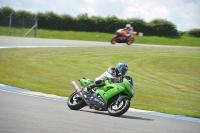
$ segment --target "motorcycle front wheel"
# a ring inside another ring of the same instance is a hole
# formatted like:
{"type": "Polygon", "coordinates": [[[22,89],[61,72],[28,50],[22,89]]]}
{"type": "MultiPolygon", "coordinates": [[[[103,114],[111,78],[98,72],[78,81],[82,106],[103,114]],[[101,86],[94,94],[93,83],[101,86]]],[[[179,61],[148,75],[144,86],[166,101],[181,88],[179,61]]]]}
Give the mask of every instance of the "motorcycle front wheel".
{"type": "Polygon", "coordinates": [[[127,40],[126,44],[127,42],[127,45],[131,45],[134,41],[134,38],[133,36],[131,40],[127,40]]]}
{"type": "Polygon", "coordinates": [[[108,113],[112,116],[120,116],[126,112],[130,107],[130,100],[128,99],[123,99],[120,103],[116,104],[116,100],[114,99],[113,99],[109,102],[108,107],[108,113]]]}
{"type": "Polygon", "coordinates": [[[76,91],[74,92],[70,95],[70,96],[67,101],[68,107],[73,110],[78,110],[84,107],[85,105],[86,107],[86,102],[82,99],[76,91]]]}
{"type": "Polygon", "coordinates": [[[133,43],[131,41],[127,41],[127,45],[131,45],[133,43]]]}

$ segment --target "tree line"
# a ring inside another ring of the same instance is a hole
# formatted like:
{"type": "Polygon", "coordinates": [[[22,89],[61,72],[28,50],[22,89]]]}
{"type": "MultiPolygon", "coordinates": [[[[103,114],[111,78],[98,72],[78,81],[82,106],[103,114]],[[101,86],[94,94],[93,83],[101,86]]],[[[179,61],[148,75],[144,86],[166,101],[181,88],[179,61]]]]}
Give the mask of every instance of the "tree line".
{"type": "Polygon", "coordinates": [[[44,12],[46,13],[38,12],[37,14],[24,10],[19,10],[15,11],[15,10],[7,6],[5,7],[1,7],[0,10],[0,17],[9,17],[12,12],[12,17],[23,18],[33,18],[38,20],[38,28],[43,29],[61,30],[74,31],[80,31],[95,32],[114,33],[115,31],[116,30],[120,28],[124,28],[127,23],[129,23],[134,27],[134,31],[141,32],[145,35],[166,36],[178,36],[179,34],[178,29],[177,31],[176,25],[171,22],[164,19],[155,19],[149,22],[146,22],[142,19],[138,18],[120,19],[115,16],[108,16],[104,18],[100,16],[93,16],[89,17],[87,13],[80,14],[75,17],[72,16],[68,14],[59,15],[55,13],[51,12],[44,12]]]}

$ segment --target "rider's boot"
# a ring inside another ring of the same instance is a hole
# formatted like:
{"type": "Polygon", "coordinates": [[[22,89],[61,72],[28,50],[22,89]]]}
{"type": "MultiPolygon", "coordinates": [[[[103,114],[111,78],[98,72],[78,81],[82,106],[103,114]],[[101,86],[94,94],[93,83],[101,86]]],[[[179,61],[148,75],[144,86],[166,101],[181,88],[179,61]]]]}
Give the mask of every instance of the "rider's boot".
{"type": "Polygon", "coordinates": [[[86,87],[83,89],[85,93],[87,93],[92,89],[96,87],[96,85],[95,84],[91,84],[87,87],[86,87]]]}

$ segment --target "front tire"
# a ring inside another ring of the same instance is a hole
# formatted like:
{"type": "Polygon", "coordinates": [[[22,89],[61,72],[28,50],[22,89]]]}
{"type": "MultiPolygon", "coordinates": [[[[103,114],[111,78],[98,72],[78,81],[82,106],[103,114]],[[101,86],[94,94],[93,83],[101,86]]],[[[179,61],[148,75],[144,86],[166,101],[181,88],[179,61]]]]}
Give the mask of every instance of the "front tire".
{"type": "Polygon", "coordinates": [[[133,43],[131,41],[127,41],[127,45],[131,45],[133,43]]]}
{"type": "Polygon", "coordinates": [[[116,117],[123,115],[126,111],[127,113],[127,111],[130,107],[130,100],[128,99],[124,99],[118,104],[116,104],[116,100],[114,99],[113,99],[109,102],[108,107],[108,113],[112,116],[118,116],[116,117]]]}
{"type": "Polygon", "coordinates": [[[82,99],[76,91],[72,93],[68,99],[67,103],[69,108],[73,110],[78,110],[84,107],[85,105],[86,107],[86,102],[82,99]]]}
{"type": "Polygon", "coordinates": [[[126,44],[127,42],[127,45],[131,45],[134,41],[134,37],[130,38],[132,39],[127,40],[126,44]]]}

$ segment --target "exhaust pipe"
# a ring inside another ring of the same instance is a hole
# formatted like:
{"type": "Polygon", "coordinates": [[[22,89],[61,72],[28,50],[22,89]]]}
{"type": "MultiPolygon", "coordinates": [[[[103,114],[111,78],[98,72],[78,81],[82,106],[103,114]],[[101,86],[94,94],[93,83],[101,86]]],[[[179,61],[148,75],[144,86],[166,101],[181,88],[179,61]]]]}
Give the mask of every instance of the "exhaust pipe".
{"type": "Polygon", "coordinates": [[[78,86],[75,81],[71,81],[73,82],[71,83],[75,90],[79,93],[81,90],[78,86]]]}
{"type": "Polygon", "coordinates": [[[79,95],[81,97],[82,97],[85,102],[89,105],[91,104],[86,100],[86,99],[81,91],[81,90],[78,86],[75,81],[71,81],[73,82],[71,83],[74,88],[79,95]]]}

